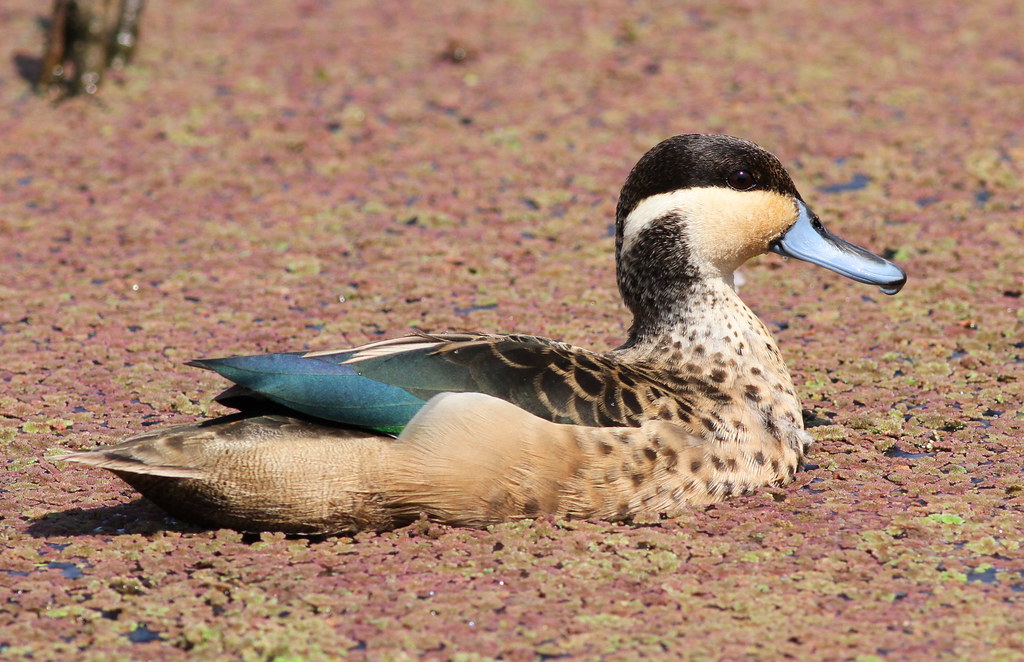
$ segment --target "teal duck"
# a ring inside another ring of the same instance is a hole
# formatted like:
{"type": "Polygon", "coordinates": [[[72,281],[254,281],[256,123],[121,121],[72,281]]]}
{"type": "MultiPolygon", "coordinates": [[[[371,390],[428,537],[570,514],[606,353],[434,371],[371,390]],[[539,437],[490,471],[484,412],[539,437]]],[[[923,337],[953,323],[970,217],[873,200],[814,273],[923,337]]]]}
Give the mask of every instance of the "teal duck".
{"type": "Polygon", "coordinates": [[[810,445],[794,385],[771,332],[740,299],[734,286],[734,271],[748,259],[768,251],[811,262],[894,295],[907,280],[901,268],[830,233],[802,199],[786,170],[774,156],[749,141],[726,136],[693,134],[668,138],[645,154],[628,175],[616,208],[617,285],[633,319],[624,345],[601,353],[540,337],[483,333],[420,333],[343,350],[288,353],[193,361],[235,383],[216,399],[239,412],[218,419],[149,432],[114,446],[69,454],[67,460],[109,470],[175,516],[209,526],[315,534],[395,527],[424,516],[453,525],[483,526],[515,518],[548,515],[569,518],[673,517],[684,509],[792,481],[810,445]]]}

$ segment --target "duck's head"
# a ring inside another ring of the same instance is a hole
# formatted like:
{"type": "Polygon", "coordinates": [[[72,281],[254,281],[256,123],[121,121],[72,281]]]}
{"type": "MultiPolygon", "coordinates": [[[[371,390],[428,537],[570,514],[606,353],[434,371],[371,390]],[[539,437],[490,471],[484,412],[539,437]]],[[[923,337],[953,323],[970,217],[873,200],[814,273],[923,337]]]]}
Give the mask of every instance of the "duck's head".
{"type": "Polygon", "coordinates": [[[897,293],[907,281],[901,268],[830,233],[801,197],[787,172],[776,157],[749,141],[722,135],[688,134],[667,139],[646,153],[630,172],[617,205],[616,252],[620,290],[634,315],[643,315],[650,306],[664,305],[666,296],[679,300],[701,280],[721,278],[731,283],[734,270],[751,257],[771,251],[817,264],[857,281],[878,286],[889,295],[897,293]]]}

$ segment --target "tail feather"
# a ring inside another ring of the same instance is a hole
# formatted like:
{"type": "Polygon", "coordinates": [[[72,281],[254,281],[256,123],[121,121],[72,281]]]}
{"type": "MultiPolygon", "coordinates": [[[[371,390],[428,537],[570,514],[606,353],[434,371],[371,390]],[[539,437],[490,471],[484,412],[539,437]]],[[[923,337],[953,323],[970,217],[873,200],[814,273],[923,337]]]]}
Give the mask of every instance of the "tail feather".
{"type": "Polygon", "coordinates": [[[169,478],[203,479],[206,473],[200,469],[192,467],[184,467],[161,464],[150,461],[134,456],[129,448],[119,453],[112,449],[105,449],[101,451],[91,451],[71,453],[56,459],[109,470],[113,472],[139,473],[169,478]]]}
{"type": "Polygon", "coordinates": [[[248,531],[274,530],[302,534],[317,534],[392,527],[400,523],[378,498],[384,467],[388,466],[395,439],[366,431],[328,426],[284,416],[231,417],[196,425],[180,426],[144,434],[112,447],[70,454],[63,459],[109,470],[170,513],[185,520],[248,531]]]}

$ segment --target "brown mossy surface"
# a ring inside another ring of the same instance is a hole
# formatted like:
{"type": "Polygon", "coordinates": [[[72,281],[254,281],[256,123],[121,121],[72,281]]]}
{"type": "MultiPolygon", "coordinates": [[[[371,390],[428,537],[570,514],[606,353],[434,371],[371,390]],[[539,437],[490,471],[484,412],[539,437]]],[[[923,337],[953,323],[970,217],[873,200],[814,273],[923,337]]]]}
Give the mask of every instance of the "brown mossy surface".
{"type": "Polygon", "coordinates": [[[32,95],[23,76],[41,51],[40,3],[8,0],[0,11],[0,383],[0,437],[6,469],[0,477],[0,658],[48,660],[185,659],[277,660],[638,658],[874,660],[1021,659],[1024,598],[1024,308],[1024,118],[1024,13],[1019,2],[725,3],[332,3],[166,2],[147,6],[137,61],[105,82],[98,98],[53,104],[32,95]],[[745,266],[743,296],[777,333],[819,441],[797,483],[662,522],[632,525],[536,520],[476,531],[421,523],[391,533],[311,540],[199,530],[166,517],[111,475],[54,461],[54,451],[112,443],[146,426],[187,422],[219,411],[209,400],[222,383],[181,363],[196,356],[342,346],[421,329],[469,328],[537,333],[601,348],[620,343],[628,321],[615,293],[610,232],[617,189],[637,157],[661,138],[690,131],[725,132],[754,140],[781,156],[809,203],[838,234],[896,258],[911,276],[904,293],[892,298],[809,265],[766,257],[745,266]]]}

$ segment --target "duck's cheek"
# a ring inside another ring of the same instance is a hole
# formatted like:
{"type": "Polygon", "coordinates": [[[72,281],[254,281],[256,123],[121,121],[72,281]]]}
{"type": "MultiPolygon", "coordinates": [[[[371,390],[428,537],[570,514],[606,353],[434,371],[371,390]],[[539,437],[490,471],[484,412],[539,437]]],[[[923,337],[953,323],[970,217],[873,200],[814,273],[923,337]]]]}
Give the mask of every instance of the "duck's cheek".
{"type": "MultiPolygon", "coordinates": [[[[705,275],[712,276],[729,275],[750,259],[768,252],[771,241],[778,237],[779,233],[736,231],[730,234],[720,234],[714,241],[704,240],[693,243],[691,251],[694,261],[705,275]]],[[[749,222],[739,226],[756,229],[767,224],[759,223],[759,219],[745,219],[749,222]]]]}
{"type": "Polygon", "coordinates": [[[737,191],[726,189],[716,189],[705,193],[697,210],[700,221],[688,224],[688,243],[707,268],[725,273],[731,272],[752,257],[767,252],[772,241],[778,238],[797,218],[797,209],[792,197],[769,191],[737,191]]]}

